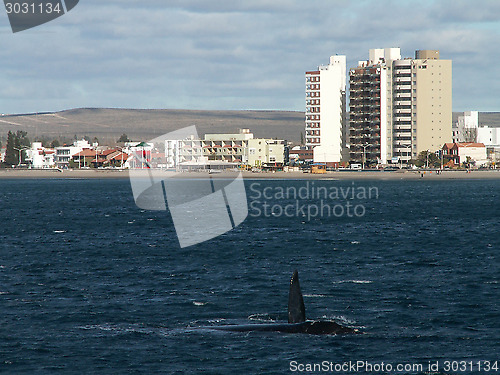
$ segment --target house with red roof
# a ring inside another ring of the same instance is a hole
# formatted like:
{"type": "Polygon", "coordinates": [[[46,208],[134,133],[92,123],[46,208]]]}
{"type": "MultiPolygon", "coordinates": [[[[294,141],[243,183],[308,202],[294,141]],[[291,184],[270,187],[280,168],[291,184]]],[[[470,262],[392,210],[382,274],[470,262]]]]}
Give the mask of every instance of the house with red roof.
{"type": "Polygon", "coordinates": [[[80,167],[87,167],[92,166],[97,168],[102,167],[121,167],[128,159],[128,154],[124,153],[118,149],[107,149],[103,150],[93,149],[84,149],[78,153],[73,156],[73,162],[80,167]]]}
{"type": "Polygon", "coordinates": [[[455,165],[463,165],[463,163],[469,163],[469,162],[477,167],[482,166],[488,163],[487,156],[486,148],[483,143],[467,142],[456,142],[454,143],[445,143],[442,148],[443,153],[443,157],[449,159],[453,161],[455,165]]]}

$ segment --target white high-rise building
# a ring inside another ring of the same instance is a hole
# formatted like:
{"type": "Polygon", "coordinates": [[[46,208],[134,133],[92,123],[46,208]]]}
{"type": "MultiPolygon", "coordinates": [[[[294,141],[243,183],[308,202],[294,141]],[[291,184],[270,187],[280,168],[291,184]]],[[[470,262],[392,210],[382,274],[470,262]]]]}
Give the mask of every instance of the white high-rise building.
{"type": "Polygon", "coordinates": [[[325,66],[319,66],[317,70],[305,72],[306,86],[306,117],[305,121],[306,147],[313,150],[315,162],[325,163],[331,167],[339,164],[346,145],[346,66],[346,56],[342,55],[330,56],[330,63],[325,66]]]}

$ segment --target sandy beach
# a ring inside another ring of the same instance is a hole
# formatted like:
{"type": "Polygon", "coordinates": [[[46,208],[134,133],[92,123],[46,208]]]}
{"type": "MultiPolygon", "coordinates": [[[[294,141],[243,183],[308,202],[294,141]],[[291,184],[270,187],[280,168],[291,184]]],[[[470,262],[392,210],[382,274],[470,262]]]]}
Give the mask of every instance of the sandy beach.
{"type": "MultiPolygon", "coordinates": [[[[463,179],[500,179],[500,170],[490,170],[472,171],[468,174],[465,170],[455,171],[448,170],[438,174],[436,171],[424,171],[402,170],[400,171],[336,171],[323,174],[316,174],[297,172],[264,172],[260,173],[246,172],[242,172],[244,179],[316,179],[361,180],[398,180],[425,179],[440,180],[463,179]]],[[[0,179],[110,179],[129,179],[129,170],[67,170],[63,171],[53,170],[32,170],[10,169],[2,169],[0,172],[0,179]]],[[[154,171],[155,177],[160,177],[169,178],[174,176],[178,178],[233,178],[236,172],[225,172],[208,174],[208,172],[190,172],[178,173],[158,171],[154,171]]],[[[136,177],[148,177],[149,175],[147,171],[135,171],[136,177]]]]}

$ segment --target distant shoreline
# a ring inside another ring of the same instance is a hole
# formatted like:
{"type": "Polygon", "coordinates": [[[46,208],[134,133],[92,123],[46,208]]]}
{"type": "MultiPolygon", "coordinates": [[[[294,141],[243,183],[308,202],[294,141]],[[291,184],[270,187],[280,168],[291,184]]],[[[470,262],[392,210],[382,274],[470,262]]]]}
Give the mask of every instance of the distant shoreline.
{"type": "MultiPolygon", "coordinates": [[[[297,172],[264,172],[260,173],[242,172],[244,179],[273,179],[326,180],[330,179],[343,180],[444,180],[469,179],[500,179],[500,170],[490,170],[472,171],[468,174],[465,170],[455,171],[444,171],[438,175],[435,171],[423,171],[403,170],[401,171],[341,171],[329,172],[325,174],[316,174],[297,172]]],[[[32,170],[2,169],[0,172],[0,180],[13,179],[129,179],[129,174],[128,170],[66,170],[62,172],[55,170],[32,170]]],[[[206,172],[186,172],[178,174],[169,172],[154,171],[158,176],[184,178],[234,178],[235,172],[225,172],[210,174],[206,172]]],[[[143,171],[144,177],[148,176],[147,171],[143,171]]]]}

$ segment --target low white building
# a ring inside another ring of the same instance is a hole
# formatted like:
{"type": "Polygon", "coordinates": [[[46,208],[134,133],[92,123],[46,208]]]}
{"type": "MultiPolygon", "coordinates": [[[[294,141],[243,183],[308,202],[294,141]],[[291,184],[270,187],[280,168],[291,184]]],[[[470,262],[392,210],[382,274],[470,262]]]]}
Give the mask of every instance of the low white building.
{"type": "Polygon", "coordinates": [[[284,155],[285,145],[283,140],[265,139],[252,139],[248,141],[248,165],[252,167],[259,167],[267,165],[283,165],[284,161],[284,155]]]}
{"type": "Polygon", "coordinates": [[[193,136],[183,139],[165,141],[165,156],[167,168],[192,167],[229,168],[241,165],[260,166],[268,164],[283,164],[285,143],[283,140],[263,139],[255,139],[248,129],[242,129],[239,133],[219,134],[206,134],[203,139],[197,139],[193,136]]]}
{"type": "Polygon", "coordinates": [[[208,159],[209,163],[213,161],[217,161],[231,164],[235,166],[248,163],[248,151],[249,143],[254,139],[254,135],[247,129],[241,129],[238,133],[216,134],[206,134],[201,142],[202,151],[201,154],[208,159]]]}
{"type": "MultiPolygon", "coordinates": [[[[69,163],[73,156],[79,153],[84,149],[88,149],[92,148],[88,141],[84,140],[79,140],[74,142],[72,146],[63,146],[54,148],[56,152],[55,159],[55,164],[57,168],[66,169],[69,167],[69,163]]],[[[98,144],[94,144],[95,147],[98,144]]]]}
{"type": "Polygon", "coordinates": [[[488,163],[486,149],[485,145],[480,143],[458,143],[458,153],[459,159],[461,164],[469,159],[478,167],[482,166],[488,163]]]}
{"type": "Polygon", "coordinates": [[[38,169],[47,169],[55,167],[55,161],[56,151],[55,149],[47,148],[43,147],[41,142],[33,142],[30,149],[26,150],[27,159],[26,160],[31,163],[31,168],[38,169]]]}
{"type": "Polygon", "coordinates": [[[335,148],[324,145],[319,145],[321,146],[316,146],[313,150],[313,157],[314,163],[319,163],[327,165],[332,165],[332,166],[336,165],[338,166],[340,159],[339,155],[335,148]]]}

